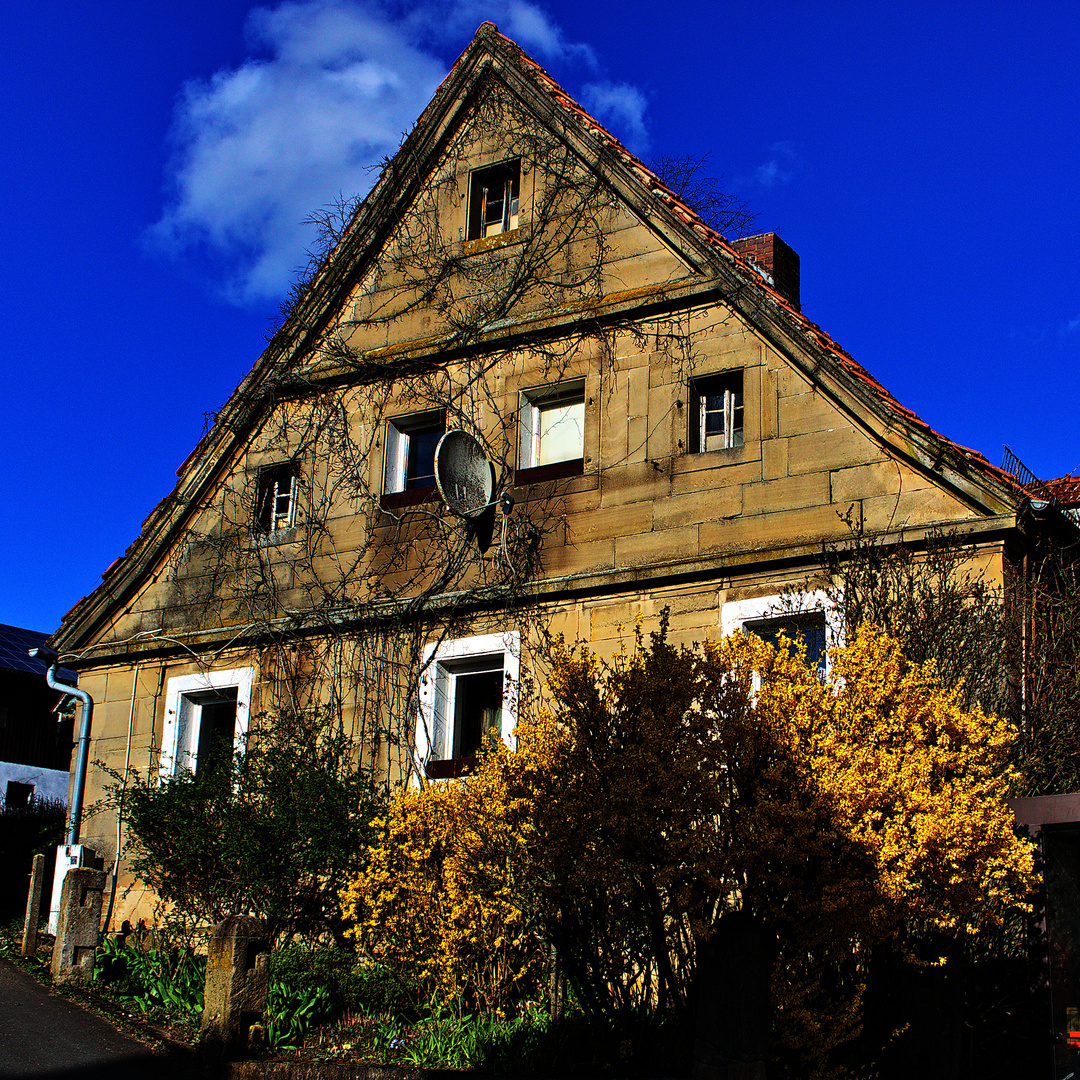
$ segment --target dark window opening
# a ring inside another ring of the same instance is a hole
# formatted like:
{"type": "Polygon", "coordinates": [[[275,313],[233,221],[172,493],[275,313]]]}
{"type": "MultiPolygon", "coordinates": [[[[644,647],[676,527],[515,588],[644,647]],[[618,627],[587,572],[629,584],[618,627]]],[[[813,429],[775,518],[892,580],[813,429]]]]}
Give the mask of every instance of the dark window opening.
{"type": "Polygon", "coordinates": [[[752,621],[744,624],[744,630],[753,634],[777,648],[781,648],[780,637],[784,634],[789,655],[796,655],[800,644],[805,644],[807,665],[824,675],[826,658],[826,639],[825,616],[823,611],[786,615],[773,618],[752,621]]]}
{"type": "Polygon", "coordinates": [[[455,691],[452,757],[459,758],[475,756],[483,745],[500,734],[503,691],[503,672],[501,658],[497,658],[498,668],[494,670],[459,673],[455,679],[455,691]]]}
{"type": "Polygon", "coordinates": [[[690,398],[695,407],[692,411],[690,431],[690,444],[692,452],[700,452],[741,447],[744,443],[743,429],[744,419],[743,386],[742,371],[694,381],[690,398]]]}
{"type": "Polygon", "coordinates": [[[498,235],[518,228],[520,161],[513,160],[490,167],[473,171],[470,175],[470,191],[468,221],[468,239],[478,239],[498,235]]]}
{"type": "Polygon", "coordinates": [[[8,781],[5,790],[5,805],[7,809],[30,808],[36,785],[13,781],[8,781]]]}
{"type": "Polygon", "coordinates": [[[435,451],[444,432],[441,424],[436,427],[422,429],[409,433],[404,482],[404,490],[435,486],[435,451]]]}
{"type": "Polygon", "coordinates": [[[261,469],[259,476],[256,527],[259,532],[266,534],[291,527],[294,519],[294,513],[296,478],[292,465],[282,465],[261,469]]]}
{"type": "Polygon", "coordinates": [[[236,686],[190,696],[200,711],[198,741],[195,770],[197,775],[205,775],[220,765],[231,761],[234,751],[238,694],[236,686]]]}

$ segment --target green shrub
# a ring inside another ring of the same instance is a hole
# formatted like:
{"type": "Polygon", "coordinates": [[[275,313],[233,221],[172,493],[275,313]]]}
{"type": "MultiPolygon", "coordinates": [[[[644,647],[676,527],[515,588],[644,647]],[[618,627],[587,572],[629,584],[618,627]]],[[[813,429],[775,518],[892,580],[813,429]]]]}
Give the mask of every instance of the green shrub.
{"type": "Polygon", "coordinates": [[[330,992],[325,986],[301,986],[272,977],[268,986],[267,1008],[268,1015],[267,1044],[272,1049],[297,1050],[311,1030],[333,1018],[334,1008],[330,992]]]}
{"type": "Polygon", "coordinates": [[[98,951],[95,963],[94,981],[108,988],[112,996],[124,1007],[145,1015],[162,1014],[170,1020],[196,1021],[202,1013],[207,958],[194,955],[190,950],[159,948],[142,948],[137,945],[119,943],[114,939],[107,939],[98,951]]]}
{"type": "Polygon", "coordinates": [[[336,1009],[356,1009],[372,1014],[390,1014],[403,1017],[416,1016],[420,1007],[420,984],[405,979],[381,965],[361,962],[354,951],[330,946],[307,947],[295,941],[273,952],[271,959],[271,975],[299,988],[326,987],[336,1009]]]}

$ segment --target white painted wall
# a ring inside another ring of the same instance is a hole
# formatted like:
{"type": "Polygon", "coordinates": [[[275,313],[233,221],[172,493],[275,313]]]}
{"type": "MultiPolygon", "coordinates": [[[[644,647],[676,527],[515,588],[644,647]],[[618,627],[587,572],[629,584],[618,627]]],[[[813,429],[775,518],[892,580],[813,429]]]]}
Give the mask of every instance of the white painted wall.
{"type": "Polygon", "coordinates": [[[70,773],[66,771],[43,768],[8,762],[0,762],[0,798],[3,797],[8,781],[13,781],[34,786],[34,797],[58,800],[67,805],[70,773]]]}

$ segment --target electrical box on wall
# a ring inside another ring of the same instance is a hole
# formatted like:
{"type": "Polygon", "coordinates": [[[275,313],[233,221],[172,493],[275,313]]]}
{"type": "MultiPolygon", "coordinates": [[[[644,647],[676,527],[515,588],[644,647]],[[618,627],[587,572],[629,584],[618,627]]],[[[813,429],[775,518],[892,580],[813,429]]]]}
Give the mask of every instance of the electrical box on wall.
{"type": "Polygon", "coordinates": [[[94,868],[97,856],[96,851],[85,844],[67,845],[58,845],[57,851],[47,930],[49,934],[56,935],[64,879],[70,870],[83,867],[94,868]]]}

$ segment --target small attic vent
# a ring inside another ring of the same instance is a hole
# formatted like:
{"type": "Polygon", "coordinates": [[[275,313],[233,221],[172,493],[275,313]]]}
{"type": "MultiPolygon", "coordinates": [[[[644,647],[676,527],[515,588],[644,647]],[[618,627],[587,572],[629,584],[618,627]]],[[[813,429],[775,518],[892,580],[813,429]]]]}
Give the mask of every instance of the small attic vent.
{"type": "Polygon", "coordinates": [[[766,233],[733,241],[732,245],[738,254],[757,268],[767,280],[797,311],[801,310],[800,295],[800,256],[775,233],[766,233]]]}

